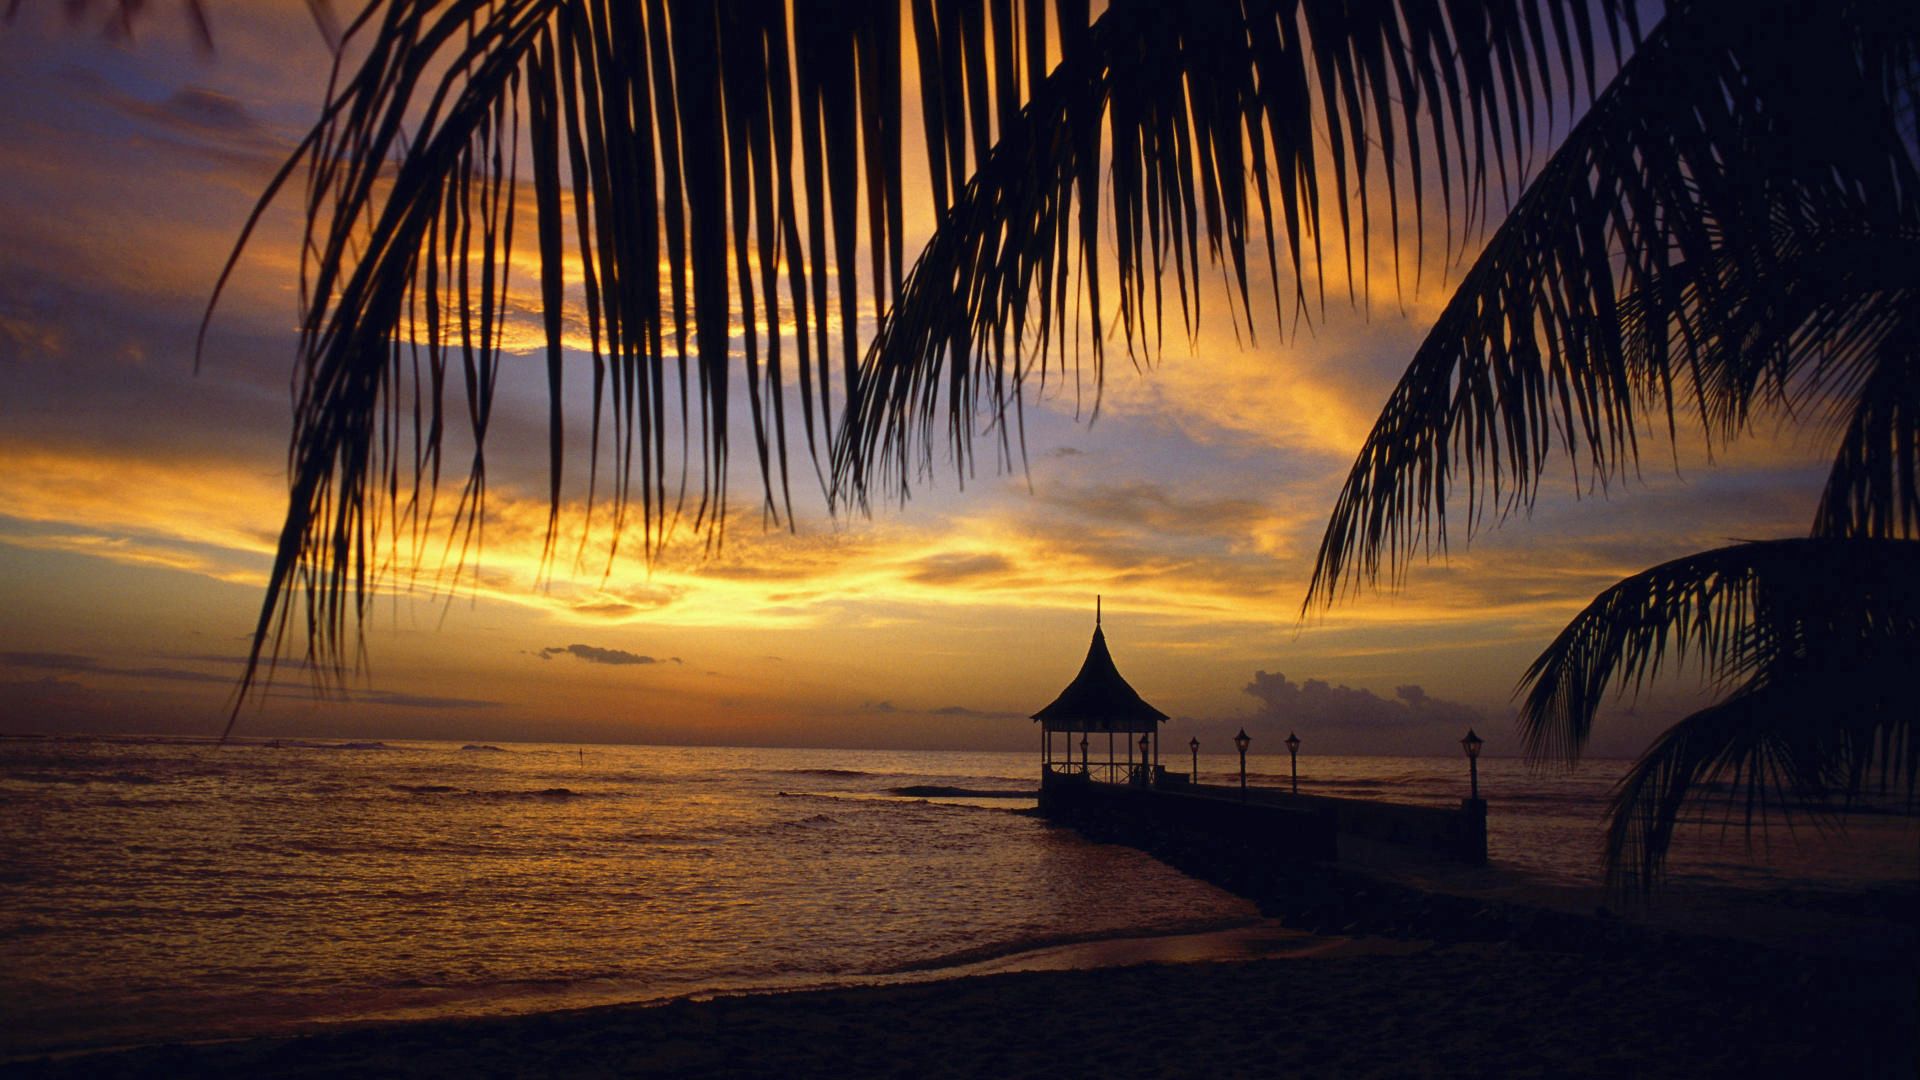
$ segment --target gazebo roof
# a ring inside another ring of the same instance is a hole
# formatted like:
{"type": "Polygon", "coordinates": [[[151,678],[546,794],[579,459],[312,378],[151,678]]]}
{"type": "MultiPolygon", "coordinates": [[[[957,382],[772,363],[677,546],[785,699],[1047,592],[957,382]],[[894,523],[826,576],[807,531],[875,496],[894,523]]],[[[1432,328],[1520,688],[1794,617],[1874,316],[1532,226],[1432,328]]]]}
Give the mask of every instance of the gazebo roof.
{"type": "Polygon", "coordinates": [[[1086,658],[1078,674],[1053,702],[1032,716],[1049,730],[1148,731],[1167,719],[1166,715],[1143,700],[1119,673],[1111,657],[1098,618],[1086,658]]]}

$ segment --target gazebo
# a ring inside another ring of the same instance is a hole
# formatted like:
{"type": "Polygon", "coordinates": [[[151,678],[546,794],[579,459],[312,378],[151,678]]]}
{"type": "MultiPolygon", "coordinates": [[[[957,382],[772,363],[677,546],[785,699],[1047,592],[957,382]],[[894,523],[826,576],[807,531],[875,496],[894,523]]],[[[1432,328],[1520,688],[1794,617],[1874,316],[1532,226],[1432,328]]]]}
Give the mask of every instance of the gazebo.
{"type": "Polygon", "coordinates": [[[1078,673],[1054,701],[1031,717],[1041,724],[1043,733],[1043,779],[1056,774],[1075,774],[1091,777],[1096,769],[1088,762],[1092,734],[1106,733],[1107,757],[1103,778],[1109,782],[1148,783],[1157,772],[1159,726],[1168,717],[1143,699],[1117,671],[1101,628],[1100,601],[1096,597],[1096,624],[1087,655],[1078,673]],[[1055,756],[1054,733],[1065,735],[1066,753],[1055,756]],[[1115,736],[1125,743],[1125,765],[1116,759],[1115,736]],[[1145,744],[1136,767],[1135,735],[1141,735],[1145,744]],[[1080,754],[1078,764],[1074,763],[1075,734],[1080,754]]]}

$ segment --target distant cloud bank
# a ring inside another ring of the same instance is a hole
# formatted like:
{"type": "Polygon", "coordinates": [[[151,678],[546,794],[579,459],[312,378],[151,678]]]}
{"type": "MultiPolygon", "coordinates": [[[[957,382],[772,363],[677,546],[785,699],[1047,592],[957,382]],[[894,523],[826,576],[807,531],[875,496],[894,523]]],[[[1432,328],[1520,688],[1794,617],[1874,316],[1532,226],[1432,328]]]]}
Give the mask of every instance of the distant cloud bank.
{"type": "Polygon", "coordinates": [[[862,712],[922,717],[977,719],[1025,719],[1021,714],[1005,711],[983,710],[955,704],[931,708],[911,708],[898,706],[890,700],[868,701],[860,707],[862,712]]]}
{"type": "Polygon", "coordinates": [[[650,665],[661,663],[683,664],[681,657],[657,658],[625,650],[604,648],[583,644],[542,648],[535,654],[548,661],[557,656],[570,655],[584,662],[617,666],[650,665]]]}
{"type": "Polygon", "coordinates": [[[1421,685],[1397,686],[1391,699],[1371,691],[1310,678],[1298,683],[1278,672],[1257,671],[1242,690],[1260,703],[1248,714],[1178,722],[1179,735],[1168,734],[1176,745],[1184,744],[1190,730],[1210,753],[1229,744],[1237,729],[1244,728],[1254,738],[1256,752],[1285,754],[1280,742],[1290,733],[1300,736],[1304,754],[1318,753],[1426,756],[1458,752],[1456,743],[1469,727],[1498,739],[1504,728],[1475,707],[1430,696],[1421,685]]]}
{"type": "Polygon", "coordinates": [[[1463,733],[1468,725],[1485,722],[1480,711],[1469,706],[1429,696],[1420,685],[1399,685],[1392,700],[1368,690],[1333,685],[1322,679],[1310,679],[1295,684],[1283,674],[1258,671],[1243,691],[1261,701],[1260,718],[1306,725],[1373,729],[1432,724],[1459,726],[1463,733]]]}

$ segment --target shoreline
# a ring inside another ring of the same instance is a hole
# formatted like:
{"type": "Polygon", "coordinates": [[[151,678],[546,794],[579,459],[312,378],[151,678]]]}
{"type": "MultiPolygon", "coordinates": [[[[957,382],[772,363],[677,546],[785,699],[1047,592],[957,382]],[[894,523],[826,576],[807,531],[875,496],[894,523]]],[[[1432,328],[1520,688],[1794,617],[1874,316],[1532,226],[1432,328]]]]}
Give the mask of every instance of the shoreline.
{"type": "Polygon", "coordinates": [[[151,1047],[0,1066],[0,1076],[41,1077],[436,1075],[913,1075],[1017,1077],[1099,1072],[1121,1077],[1181,1074],[1260,1075],[1298,1071],[1334,1075],[1723,1075],[1742,1072],[1911,1077],[1914,1064],[1915,986],[1911,975],[1804,957],[1787,963],[1765,950],[1727,950],[1717,957],[1548,950],[1471,941],[1385,955],[1327,953],[1265,959],[982,974],[881,986],[716,996],[650,1005],[615,1005],[526,1015],[377,1024],[313,1035],[151,1047]]]}
{"type": "MultiPolygon", "coordinates": [[[[1314,956],[1416,951],[1426,944],[1317,935],[1283,926],[1279,920],[1257,916],[1192,927],[1064,937],[1004,947],[987,947],[886,971],[802,977],[791,981],[726,984],[650,993],[634,985],[595,987],[581,983],[536,997],[519,994],[464,998],[439,1005],[423,1003],[328,1017],[262,1023],[256,1027],[190,1033],[168,1043],[199,1046],[346,1034],[372,1028],[523,1018],[607,1008],[654,1008],[726,998],[770,996],[931,984],[988,975],[1047,972],[1084,972],[1146,964],[1176,965],[1314,956]]],[[[41,1061],[111,1056],[152,1049],[159,1041],[139,1038],[39,1049],[0,1051],[0,1071],[41,1061]]]]}
{"type": "Polygon", "coordinates": [[[1688,880],[1666,881],[1651,895],[1623,898],[1598,883],[1572,883],[1542,878],[1499,861],[1471,863],[1408,847],[1341,832],[1335,861],[1303,864],[1252,858],[1238,848],[1176,842],[1168,832],[1130,832],[1098,817],[1053,823],[1097,843],[1110,843],[1141,850],[1162,863],[1255,903],[1262,914],[1294,929],[1320,935],[1371,935],[1451,944],[1510,942],[1533,948],[1574,950],[1654,948],[1707,951],[1725,947],[1758,947],[1784,954],[1847,959],[1871,967],[1893,963],[1920,974],[1920,880],[1882,880],[1830,887],[1816,883],[1785,884],[1770,888],[1688,880]]]}
{"type": "Polygon", "coordinates": [[[668,998],[509,1014],[355,1021],[304,1033],[77,1051],[0,1063],[0,1077],[446,1075],[925,1075],[1019,1077],[1101,1072],[1116,1076],[1318,1074],[1350,1076],[1431,1075],[1682,1076],[1798,1072],[1853,1076],[1913,1076],[1920,1051],[1920,980],[1910,939],[1881,950],[1827,949],[1817,933],[1790,950],[1739,935],[1711,934],[1416,885],[1351,870],[1290,876],[1291,892],[1260,897],[1262,906],[1344,920],[1348,933],[1314,932],[1275,918],[1208,930],[1061,942],[958,964],[868,976],[850,984],[695,992],[668,998]]]}
{"type": "MultiPolygon", "coordinates": [[[[155,992],[118,1011],[19,998],[0,1005],[13,1038],[0,1067],[5,1076],[560,1073],[671,1075],[911,1072],[952,1075],[1096,1072],[1153,1075],[1171,1072],[1460,1073],[1435,1061],[1495,1060],[1503,1071],[1587,1073],[1715,1073],[1790,1059],[1815,1068],[1813,1038],[1832,1040],[1864,1076],[1880,1058],[1911,1062],[1884,1047],[1889,1030],[1914,1045],[1918,886],[1911,882],[1839,892],[1681,884],[1652,909],[1611,910],[1598,890],[1537,875],[1526,861],[1475,867],[1341,841],[1341,864],[1277,864],[1236,850],[1157,851],[1151,836],[1125,858],[1157,857],[1164,888],[1147,896],[1112,887],[1038,894],[1031,903],[1051,917],[989,920],[996,932],[927,933],[916,948],[869,949],[843,932],[834,951],[800,954],[808,963],[739,965],[734,978],[633,974],[661,970],[637,963],[541,966],[542,953],[503,948],[472,974],[323,994],[225,1009],[218,994],[174,1005],[155,992]],[[1161,896],[1189,897],[1182,874],[1238,895],[1231,905],[1140,903],[1161,896]],[[1281,1046],[1272,1029],[1296,1031],[1311,1021],[1339,1034],[1281,1046]],[[1643,1035],[1650,1045],[1675,1047],[1667,1058],[1620,1046],[1643,1035]],[[1260,1068],[1229,1050],[1265,1039],[1260,1068]],[[1695,1026],[1714,1027],[1739,1050],[1702,1042],[1695,1026]],[[1505,1033],[1452,1032],[1444,1018],[1505,1033]]],[[[809,798],[844,799],[843,817],[904,796],[868,792],[896,772],[891,761],[831,774],[809,798]]],[[[741,785],[763,800],[786,794],[792,773],[825,774],[808,759],[748,763],[741,785]]],[[[553,786],[544,765],[463,780],[468,789],[519,793],[553,786]]],[[[639,952],[672,944],[641,932],[574,939],[566,947],[639,952]]],[[[1012,812],[999,799],[988,817],[933,816],[913,797],[903,812],[972,833],[1012,812]]],[[[813,838],[825,813],[775,804],[770,817],[813,838]]],[[[419,806],[454,821],[479,801],[418,803],[406,796],[407,821],[419,806]]],[[[1097,868],[1124,853],[1085,851],[1074,841],[1066,867],[1097,868]]],[[[142,770],[124,783],[153,783],[170,757],[156,752],[142,770]]],[[[354,923],[332,918],[311,928],[325,935],[354,923]]],[[[965,904],[986,901],[975,883],[965,904]]],[[[573,907],[553,907],[564,927],[573,907]]]]}

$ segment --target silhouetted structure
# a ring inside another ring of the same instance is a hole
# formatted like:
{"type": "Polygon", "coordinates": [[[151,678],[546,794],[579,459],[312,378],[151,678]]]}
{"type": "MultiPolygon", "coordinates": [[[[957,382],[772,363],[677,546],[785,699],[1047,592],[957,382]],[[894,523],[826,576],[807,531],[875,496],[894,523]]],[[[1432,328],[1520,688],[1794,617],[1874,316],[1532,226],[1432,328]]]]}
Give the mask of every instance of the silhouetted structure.
{"type": "MultiPolygon", "coordinates": [[[[1159,726],[1169,717],[1143,699],[1119,673],[1106,644],[1097,597],[1095,630],[1080,671],[1054,701],[1031,717],[1043,726],[1043,753],[1039,808],[1044,817],[1074,826],[1090,836],[1177,857],[1175,863],[1207,877],[1214,869],[1231,876],[1237,867],[1270,863],[1333,862],[1339,858],[1339,836],[1404,846],[1475,863],[1486,862],[1486,803],[1476,797],[1463,800],[1460,810],[1366,800],[1303,796],[1293,792],[1248,787],[1244,759],[1250,738],[1243,729],[1235,740],[1241,763],[1238,789],[1198,783],[1197,739],[1189,742],[1194,775],[1163,769],[1158,762],[1159,726]],[[1098,765],[1090,760],[1093,734],[1106,734],[1107,761],[1098,765]],[[1065,751],[1056,753],[1055,734],[1064,738],[1065,751]],[[1139,759],[1134,757],[1135,735],[1139,734],[1139,759]],[[1126,760],[1116,759],[1123,743],[1126,760]]],[[[1297,753],[1299,739],[1289,736],[1288,751],[1297,753]]]]}
{"type": "Polygon", "coordinates": [[[1104,733],[1107,738],[1107,763],[1098,769],[1107,782],[1150,783],[1158,771],[1159,727],[1168,717],[1143,699],[1116,670],[1101,628],[1100,600],[1096,597],[1096,623],[1089,649],[1080,671],[1054,701],[1032,716],[1043,729],[1043,777],[1061,772],[1090,776],[1097,770],[1088,761],[1091,734],[1104,733]],[[1146,735],[1150,741],[1139,762],[1134,762],[1134,733],[1146,735]],[[1065,735],[1066,752],[1057,759],[1054,753],[1054,734],[1065,735]],[[1117,741],[1125,744],[1126,763],[1116,761],[1116,733],[1128,736],[1117,741]],[[1080,756],[1077,765],[1072,757],[1077,733],[1080,756]]]}

